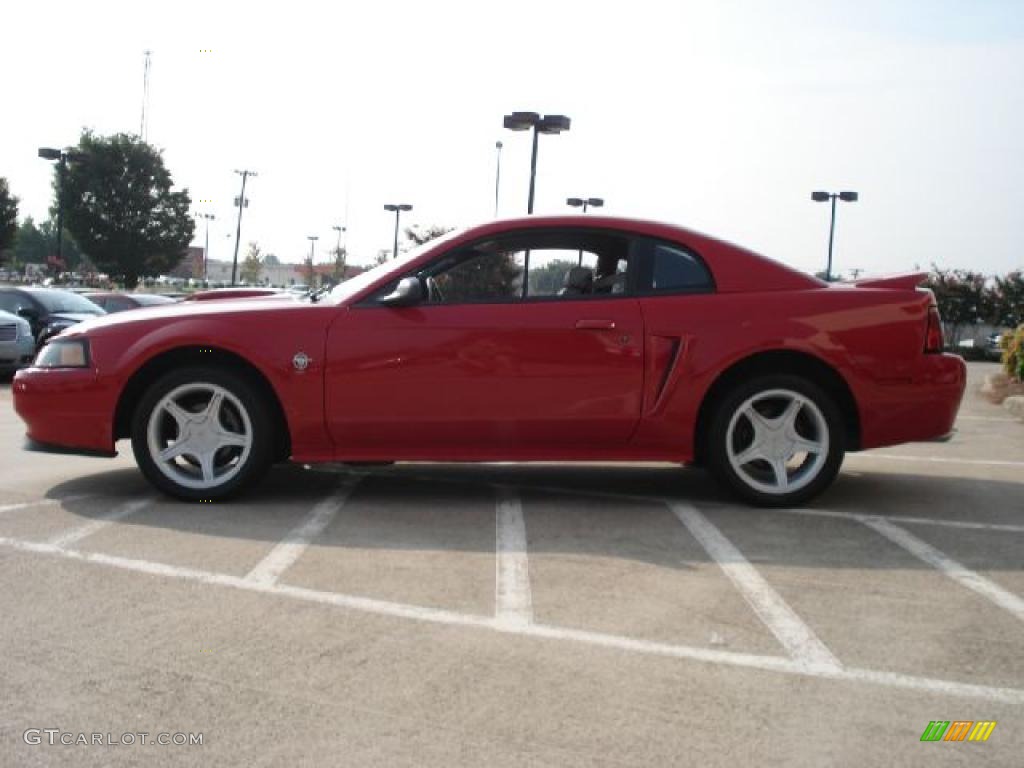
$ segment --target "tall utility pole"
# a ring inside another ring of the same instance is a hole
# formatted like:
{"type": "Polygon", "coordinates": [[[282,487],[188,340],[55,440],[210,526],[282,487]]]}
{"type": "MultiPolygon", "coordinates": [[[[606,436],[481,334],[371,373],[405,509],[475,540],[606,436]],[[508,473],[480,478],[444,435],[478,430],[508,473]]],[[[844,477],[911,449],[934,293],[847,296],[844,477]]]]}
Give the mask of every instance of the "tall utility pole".
{"type": "Polygon", "coordinates": [[[142,110],[141,115],[139,136],[143,142],[147,142],[148,133],[147,114],[149,95],[149,79],[151,64],[151,50],[145,50],[144,73],[144,84],[142,110]]]}
{"type": "Polygon", "coordinates": [[[246,181],[249,176],[255,176],[259,175],[255,171],[247,170],[236,170],[234,172],[242,177],[241,196],[235,200],[239,210],[237,219],[236,238],[233,260],[231,282],[231,286],[236,286],[238,256],[240,241],[240,231],[243,208],[248,206],[248,201],[245,196],[246,181]]]}

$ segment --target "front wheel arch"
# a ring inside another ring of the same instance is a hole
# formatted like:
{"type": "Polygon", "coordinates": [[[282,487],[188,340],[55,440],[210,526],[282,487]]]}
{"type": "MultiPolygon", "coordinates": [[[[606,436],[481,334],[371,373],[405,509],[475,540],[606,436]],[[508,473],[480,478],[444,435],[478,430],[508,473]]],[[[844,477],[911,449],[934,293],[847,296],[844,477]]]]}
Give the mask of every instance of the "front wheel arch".
{"type": "Polygon", "coordinates": [[[224,368],[245,377],[261,395],[270,412],[275,434],[274,447],[274,462],[286,461],[291,456],[291,438],[287,420],[279,397],[267,378],[257,367],[240,355],[221,348],[185,346],[164,351],[148,360],[134,372],[120,394],[116,408],[113,426],[113,440],[131,437],[132,420],[139,403],[147,390],[157,381],[170,371],[185,367],[203,366],[224,368]]]}

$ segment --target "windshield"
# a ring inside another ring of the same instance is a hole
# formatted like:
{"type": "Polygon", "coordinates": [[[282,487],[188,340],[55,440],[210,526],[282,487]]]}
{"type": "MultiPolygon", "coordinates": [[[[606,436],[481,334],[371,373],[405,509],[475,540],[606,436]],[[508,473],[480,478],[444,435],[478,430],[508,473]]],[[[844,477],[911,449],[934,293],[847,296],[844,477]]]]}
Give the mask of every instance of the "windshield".
{"type": "Polygon", "coordinates": [[[74,293],[60,290],[31,291],[32,298],[44,307],[48,313],[80,313],[100,315],[105,314],[104,310],[89,300],[74,293]]]}
{"type": "Polygon", "coordinates": [[[433,239],[401,255],[396,259],[386,261],[340,284],[331,290],[329,296],[332,301],[339,302],[343,301],[358,293],[379,279],[390,273],[400,273],[405,267],[423,254],[427,250],[451,241],[461,233],[462,229],[456,229],[438,238],[433,239]]]}

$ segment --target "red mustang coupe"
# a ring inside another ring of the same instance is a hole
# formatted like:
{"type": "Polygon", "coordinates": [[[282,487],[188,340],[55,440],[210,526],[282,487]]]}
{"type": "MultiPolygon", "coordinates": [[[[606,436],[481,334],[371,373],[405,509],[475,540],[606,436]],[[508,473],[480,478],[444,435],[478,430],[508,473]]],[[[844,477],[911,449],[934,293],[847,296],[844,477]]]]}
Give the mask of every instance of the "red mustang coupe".
{"type": "Polygon", "coordinates": [[[34,446],[114,456],[117,438],[131,438],[137,462],[149,481],[168,494],[191,500],[223,499],[260,479],[272,462],[653,460],[705,464],[732,490],[756,505],[798,505],[829,486],[846,452],[949,435],[966,382],[962,359],[944,354],[939,316],[931,293],[918,289],[922,274],[831,285],[731,244],[671,225],[619,218],[558,216],[500,221],[446,236],[343,283],[327,294],[294,301],[246,298],[142,309],[76,324],[48,344],[14,380],[14,402],[34,446]]]}

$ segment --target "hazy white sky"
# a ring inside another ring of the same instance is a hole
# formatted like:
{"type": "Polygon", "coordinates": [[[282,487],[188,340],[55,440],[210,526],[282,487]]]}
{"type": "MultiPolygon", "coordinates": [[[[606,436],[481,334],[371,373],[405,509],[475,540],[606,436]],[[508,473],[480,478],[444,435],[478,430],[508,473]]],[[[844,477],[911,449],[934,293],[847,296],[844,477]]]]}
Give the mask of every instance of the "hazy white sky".
{"type": "Polygon", "coordinates": [[[1024,266],[1024,3],[1019,0],[808,0],[600,3],[571,0],[264,3],[21,2],[5,6],[0,61],[7,85],[0,127],[0,170],[21,200],[21,213],[43,218],[50,201],[50,164],[36,157],[36,147],[74,144],[84,125],[102,133],[139,131],[144,49],[153,50],[148,136],[163,152],[177,185],[189,187],[196,209],[215,212],[210,257],[228,259],[233,241],[237,168],[254,168],[241,238],[293,262],[308,252],[307,235],[319,235],[318,258],[335,242],[331,224],[348,224],[352,259],[363,263],[391,244],[393,219],[381,205],[406,201],[416,207],[402,223],[468,225],[492,218],[496,140],[503,140],[501,215],[525,214],[529,158],[529,134],[503,131],[502,114],[516,109],[570,115],[571,132],[541,139],[536,213],[564,212],[566,196],[604,196],[607,213],[665,219],[730,239],[806,270],[823,269],[829,228],[827,206],[809,201],[812,189],[857,189],[861,202],[839,205],[835,268],[893,272],[931,263],[994,272],[1024,266]]]}

